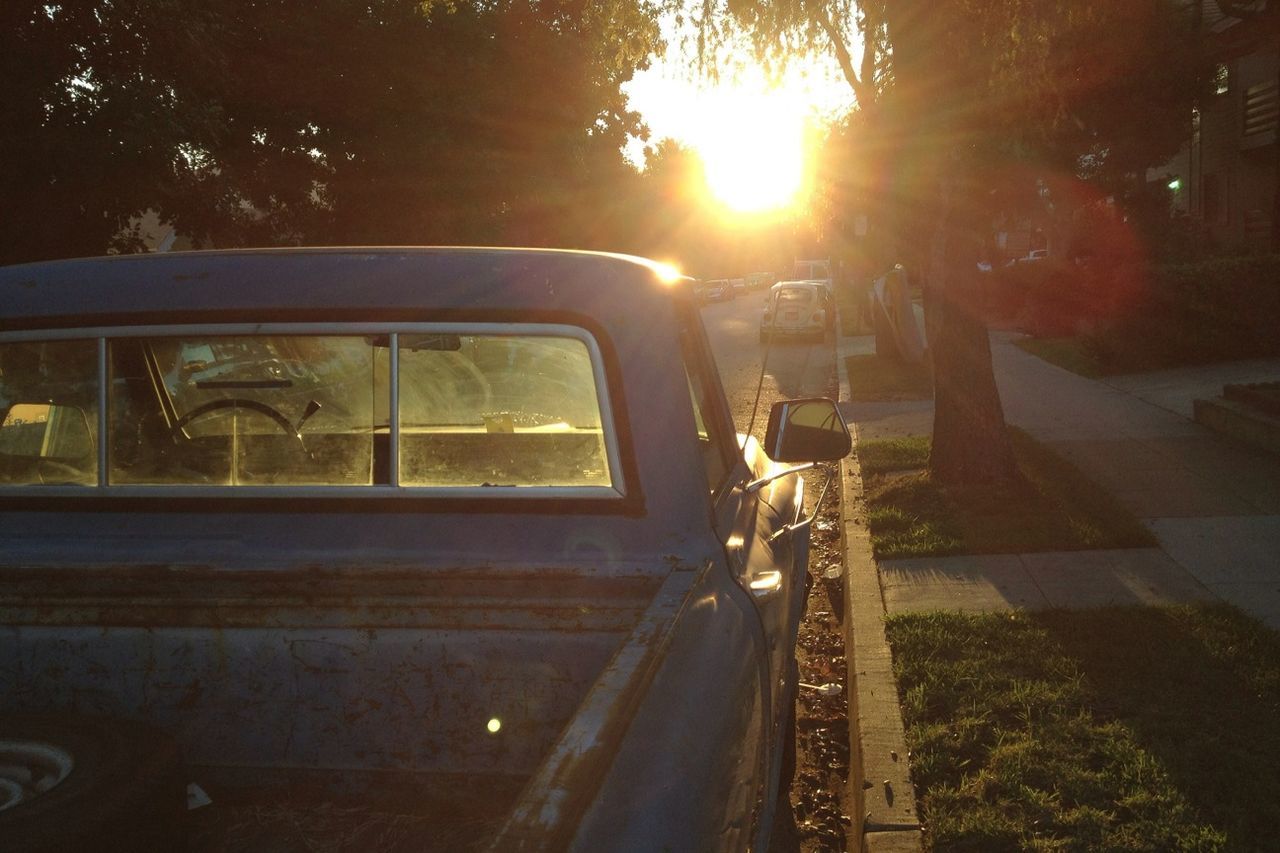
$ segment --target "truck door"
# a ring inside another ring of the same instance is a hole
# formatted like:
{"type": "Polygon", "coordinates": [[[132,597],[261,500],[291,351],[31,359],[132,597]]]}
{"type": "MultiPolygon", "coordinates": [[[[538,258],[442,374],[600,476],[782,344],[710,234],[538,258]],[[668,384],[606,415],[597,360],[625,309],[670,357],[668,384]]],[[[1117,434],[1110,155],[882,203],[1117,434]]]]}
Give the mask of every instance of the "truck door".
{"type": "MultiPolygon", "coordinates": [[[[785,726],[792,724],[791,709],[795,688],[794,647],[806,593],[806,559],[796,553],[796,544],[789,525],[796,520],[802,498],[799,476],[785,477],[754,493],[744,487],[770,464],[752,438],[743,454],[700,322],[696,317],[685,323],[684,357],[703,455],[714,505],[716,531],[724,547],[737,583],[749,593],[760,622],[761,652],[767,659],[764,700],[770,711],[770,783],[777,779],[785,726]]],[[[777,791],[769,790],[769,804],[777,791]]]]}

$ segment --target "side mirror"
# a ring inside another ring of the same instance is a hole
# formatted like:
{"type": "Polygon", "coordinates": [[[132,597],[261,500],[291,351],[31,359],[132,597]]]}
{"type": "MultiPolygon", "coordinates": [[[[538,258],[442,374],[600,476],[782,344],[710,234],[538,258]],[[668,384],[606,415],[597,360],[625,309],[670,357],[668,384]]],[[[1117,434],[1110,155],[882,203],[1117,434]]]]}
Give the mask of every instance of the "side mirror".
{"type": "Polygon", "coordinates": [[[94,443],[90,426],[83,410],[76,406],[39,402],[19,402],[10,406],[0,421],[0,452],[13,456],[39,460],[47,460],[73,464],[94,464],[94,443]]]}
{"type": "Polygon", "coordinates": [[[808,398],[780,401],[771,408],[764,446],[766,454],[775,462],[797,462],[808,463],[834,461],[848,455],[853,445],[847,426],[834,401],[827,398],[808,398]]]}

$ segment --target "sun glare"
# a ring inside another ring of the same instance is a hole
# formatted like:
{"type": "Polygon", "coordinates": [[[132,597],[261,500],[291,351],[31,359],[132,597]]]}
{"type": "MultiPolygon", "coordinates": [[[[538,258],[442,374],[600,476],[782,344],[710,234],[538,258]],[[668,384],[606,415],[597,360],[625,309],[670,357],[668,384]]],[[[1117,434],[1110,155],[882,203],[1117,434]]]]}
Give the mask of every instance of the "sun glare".
{"type": "Polygon", "coordinates": [[[788,208],[796,202],[802,188],[805,168],[803,123],[756,115],[739,125],[740,131],[706,140],[698,146],[709,192],[715,200],[733,212],[743,214],[759,214],[788,208]]]}
{"type": "Polygon", "coordinates": [[[756,217],[788,212],[802,201],[810,170],[810,127],[816,116],[834,116],[849,108],[848,84],[833,79],[817,65],[797,63],[779,78],[768,80],[759,72],[748,71],[713,83],[693,81],[681,76],[678,60],[668,57],[666,67],[641,74],[628,89],[628,95],[650,125],[656,137],[671,136],[693,149],[702,160],[708,200],[733,217],[756,217]]]}

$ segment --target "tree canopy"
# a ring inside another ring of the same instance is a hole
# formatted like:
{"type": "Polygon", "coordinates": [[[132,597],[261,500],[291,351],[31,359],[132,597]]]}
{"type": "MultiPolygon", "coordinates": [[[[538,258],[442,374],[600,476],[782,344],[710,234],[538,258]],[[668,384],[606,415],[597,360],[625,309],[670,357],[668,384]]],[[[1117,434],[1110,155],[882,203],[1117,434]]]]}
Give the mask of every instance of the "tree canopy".
{"type": "Polygon", "coordinates": [[[216,244],[485,242],[613,244],[617,184],[635,178],[620,151],[628,136],[646,133],[620,89],[660,43],[655,10],[646,0],[497,0],[432,4],[414,0],[228,0],[213,5],[188,0],[87,0],[77,4],[8,3],[0,13],[0,60],[12,85],[1,107],[0,189],[11,220],[25,223],[0,237],[0,262],[132,248],[126,225],[146,209],[156,210],[187,234],[216,244]]]}

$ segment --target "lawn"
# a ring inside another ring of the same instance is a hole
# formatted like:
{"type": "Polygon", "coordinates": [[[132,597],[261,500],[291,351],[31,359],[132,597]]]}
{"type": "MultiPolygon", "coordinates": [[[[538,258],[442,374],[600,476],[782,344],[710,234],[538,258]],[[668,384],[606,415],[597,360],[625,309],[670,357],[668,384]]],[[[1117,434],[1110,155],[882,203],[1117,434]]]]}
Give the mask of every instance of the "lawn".
{"type": "Polygon", "coordinates": [[[912,770],[929,845],[934,851],[1273,850],[1280,827],[1280,636],[1226,605],[1193,607],[1135,608],[972,615],[955,613],[903,614],[889,618],[887,628],[902,698],[912,770]]]}
{"type": "Polygon", "coordinates": [[[925,360],[917,364],[911,364],[877,355],[862,355],[847,357],[846,364],[852,400],[862,402],[927,400],[933,399],[932,374],[927,353],[925,360]]]}
{"type": "Polygon", "coordinates": [[[1068,337],[1024,338],[1015,341],[1016,346],[1054,365],[1081,376],[1094,379],[1102,377],[1109,372],[1091,348],[1089,339],[1083,336],[1068,337]]]}
{"type": "Polygon", "coordinates": [[[1154,543],[1150,533],[1104,491],[1083,476],[1072,465],[1018,429],[1009,430],[1021,477],[1013,485],[946,488],[932,481],[926,469],[930,439],[921,437],[860,443],[857,451],[864,479],[873,554],[879,559],[988,553],[1008,553],[1150,546],[1154,543]]]}

